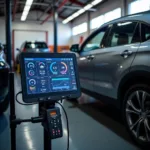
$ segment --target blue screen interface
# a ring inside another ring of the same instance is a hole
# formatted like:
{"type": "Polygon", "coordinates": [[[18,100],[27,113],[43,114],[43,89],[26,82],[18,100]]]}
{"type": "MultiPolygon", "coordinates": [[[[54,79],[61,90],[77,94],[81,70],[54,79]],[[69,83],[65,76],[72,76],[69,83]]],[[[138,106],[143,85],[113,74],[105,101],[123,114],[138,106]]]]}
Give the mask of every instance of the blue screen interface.
{"type": "Polygon", "coordinates": [[[27,90],[27,94],[39,94],[44,93],[57,92],[72,91],[77,90],[76,80],[75,76],[73,60],[72,58],[26,58],[24,59],[25,65],[26,80],[27,90]]]}

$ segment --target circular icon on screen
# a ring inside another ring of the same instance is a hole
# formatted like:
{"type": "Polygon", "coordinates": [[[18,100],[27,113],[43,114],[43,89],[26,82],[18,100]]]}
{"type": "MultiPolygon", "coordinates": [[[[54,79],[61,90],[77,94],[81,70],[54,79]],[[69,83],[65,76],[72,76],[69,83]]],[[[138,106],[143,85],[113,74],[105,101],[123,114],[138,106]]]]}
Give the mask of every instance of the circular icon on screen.
{"type": "Polygon", "coordinates": [[[28,74],[31,76],[34,76],[35,74],[36,73],[32,70],[29,70],[28,74]]]}
{"type": "Polygon", "coordinates": [[[45,69],[45,63],[41,62],[39,64],[39,68],[41,69],[45,69]]]}
{"type": "Polygon", "coordinates": [[[67,70],[68,70],[68,68],[66,64],[67,63],[61,62],[61,69],[60,73],[62,74],[66,74],[67,70]]]}
{"type": "Polygon", "coordinates": [[[30,87],[31,86],[35,86],[36,84],[36,80],[34,79],[30,79],[29,82],[30,87]]]}
{"type": "Polygon", "coordinates": [[[51,63],[50,67],[50,71],[54,74],[57,75],[58,73],[58,67],[56,62],[52,62],[54,63],[51,63]]]}
{"type": "Polygon", "coordinates": [[[34,63],[30,62],[27,64],[27,67],[31,69],[35,68],[35,67],[34,63]]]}

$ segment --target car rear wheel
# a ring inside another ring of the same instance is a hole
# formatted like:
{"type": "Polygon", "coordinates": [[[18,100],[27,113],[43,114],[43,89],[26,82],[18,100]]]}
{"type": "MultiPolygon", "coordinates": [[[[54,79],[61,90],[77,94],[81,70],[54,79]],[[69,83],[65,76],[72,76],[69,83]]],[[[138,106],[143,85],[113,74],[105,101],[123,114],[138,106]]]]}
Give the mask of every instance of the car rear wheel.
{"type": "Polygon", "coordinates": [[[123,111],[123,115],[126,126],[130,134],[136,143],[137,143],[141,146],[147,148],[145,147],[150,146],[150,86],[145,84],[137,84],[132,86],[126,91],[124,99],[123,111]]]}
{"type": "Polygon", "coordinates": [[[1,114],[6,111],[9,105],[9,103],[8,94],[5,98],[5,100],[1,103],[0,104],[0,114],[1,114]]]}

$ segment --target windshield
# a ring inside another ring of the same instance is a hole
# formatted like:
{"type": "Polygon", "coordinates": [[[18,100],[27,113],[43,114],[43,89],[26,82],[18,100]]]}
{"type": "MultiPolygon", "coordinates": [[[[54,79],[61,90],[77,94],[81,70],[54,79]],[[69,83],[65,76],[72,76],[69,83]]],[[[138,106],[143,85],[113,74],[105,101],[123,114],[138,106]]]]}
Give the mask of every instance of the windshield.
{"type": "Polygon", "coordinates": [[[40,49],[44,49],[48,48],[47,44],[44,42],[33,42],[35,43],[31,42],[27,42],[25,46],[25,48],[29,49],[27,48],[34,49],[38,49],[36,48],[40,49]]]}

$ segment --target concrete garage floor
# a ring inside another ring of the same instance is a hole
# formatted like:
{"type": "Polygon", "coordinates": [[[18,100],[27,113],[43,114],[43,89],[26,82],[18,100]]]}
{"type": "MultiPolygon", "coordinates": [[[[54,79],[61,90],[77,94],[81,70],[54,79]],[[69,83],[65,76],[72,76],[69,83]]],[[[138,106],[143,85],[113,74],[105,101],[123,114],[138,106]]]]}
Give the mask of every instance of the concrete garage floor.
{"type": "MultiPolygon", "coordinates": [[[[139,150],[132,142],[129,136],[121,122],[118,114],[117,110],[103,106],[99,103],[85,104],[79,104],[76,102],[65,101],[63,104],[68,114],[69,121],[70,125],[70,150],[122,150],[120,149],[127,150],[139,150]]],[[[17,127],[17,150],[43,150],[43,137],[42,128],[40,124],[25,123],[17,127]]],[[[3,114],[0,118],[0,150],[10,150],[10,139],[9,120],[8,122],[9,114],[9,110],[3,114]]],[[[38,115],[38,109],[37,105],[31,106],[23,106],[16,103],[16,109],[17,117],[24,118],[29,118],[38,115]]],[[[64,134],[63,138],[57,139],[52,141],[52,146],[53,150],[66,150],[67,140],[66,126],[65,119],[63,113],[63,120],[64,134]]],[[[20,78],[17,74],[15,83],[16,90],[16,94],[20,89],[20,78]]],[[[18,98],[21,99],[21,96],[18,98]]]]}

